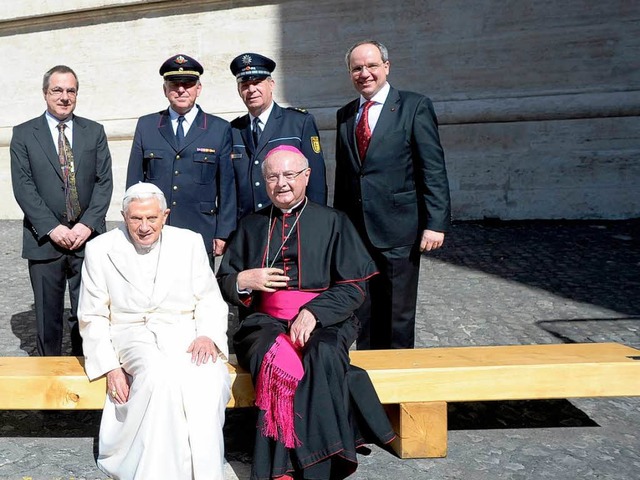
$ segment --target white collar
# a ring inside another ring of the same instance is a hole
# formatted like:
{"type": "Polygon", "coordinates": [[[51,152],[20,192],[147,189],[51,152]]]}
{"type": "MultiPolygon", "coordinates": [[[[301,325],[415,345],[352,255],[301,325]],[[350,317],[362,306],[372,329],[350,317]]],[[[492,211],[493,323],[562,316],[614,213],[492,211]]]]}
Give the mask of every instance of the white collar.
{"type": "MultiPolygon", "coordinates": [[[[189,125],[193,124],[198,113],[199,109],[197,105],[194,106],[190,111],[183,115],[186,121],[189,125]]],[[[171,121],[176,121],[181,114],[176,112],[169,106],[169,113],[171,121]]]]}
{"type": "Polygon", "coordinates": [[[292,207],[288,209],[283,209],[279,208],[283,214],[291,213],[291,212],[299,206],[306,200],[306,195],[303,199],[292,207]]]}
{"type": "Polygon", "coordinates": [[[46,119],[49,126],[55,129],[55,127],[56,129],[58,124],[63,123],[65,124],[67,128],[71,129],[73,124],[73,114],[72,114],[66,119],[62,121],[53,116],[49,111],[46,111],[45,114],[46,119]]]}
{"type": "MultiPolygon", "coordinates": [[[[374,102],[374,104],[384,104],[387,98],[390,91],[390,85],[387,81],[385,84],[370,100],[374,102]]],[[[361,107],[367,100],[361,95],[360,98],[360,102],[359,106],[361,107]]]]}
{"type": "MultiPolygon", "coordinates": [[[[272,99],[270,106],[259,115],[258,117],[263,126],[266,125],[272,110],[273,110],[274,104],[275,103],[272,99]]],[[[249,114],[249,115],[251,123],[253,123],[254,118],[257,118],[250,113],[249,114]]]]}

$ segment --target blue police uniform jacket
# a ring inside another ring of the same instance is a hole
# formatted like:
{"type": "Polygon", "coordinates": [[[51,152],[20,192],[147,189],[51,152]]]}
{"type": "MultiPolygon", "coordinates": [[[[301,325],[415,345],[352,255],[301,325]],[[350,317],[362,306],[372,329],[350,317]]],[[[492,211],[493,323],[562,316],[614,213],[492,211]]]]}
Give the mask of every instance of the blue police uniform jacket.
{"type": "Polygon", "coordinates": [[[327,203],[327,193],[325,163],[320,143],[318,129],[312,114],[293,108],[283,108],[274,102],[273,108],[261,135],[257,147],[253,145],[250,117],[248,114],[237,118],[231,122],[233,137],[233,145],[232,162],[235,174],[238,211],[238,219],[271,204],[267,194],[260,166],[268,152],[279,145],[291,145],[301,150],[309,162],[311,173],[306,193],[310,200],[323,205],[327,203]]]}
{"type": "Polygon", "coordinates": [[[189,229],[202,235],[207,251],[211,253],[213,239],[227,239],[236,227],[236,200],[234,176],[231,160],[232,138],[230,124],[221,118],[205,113],[198,107],[198,113],[179,149],[168,110],[144,116],[138,120],[128,166],[126,188],[140,181],[153,183],[160,188],[166,197],[171,212],[166,223],[171,225],[189,229]]]}

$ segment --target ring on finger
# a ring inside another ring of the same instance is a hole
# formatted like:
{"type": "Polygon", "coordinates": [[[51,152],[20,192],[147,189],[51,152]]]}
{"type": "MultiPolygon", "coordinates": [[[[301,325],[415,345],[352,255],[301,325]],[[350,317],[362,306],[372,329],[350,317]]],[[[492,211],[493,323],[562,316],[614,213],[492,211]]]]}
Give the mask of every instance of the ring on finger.
{"type": "Polygon", "coordinates": [[[269,288],[270,286],[271,288],[272,283],[269,281],[268,280],[265,284],[265,287],[269,288]]]}

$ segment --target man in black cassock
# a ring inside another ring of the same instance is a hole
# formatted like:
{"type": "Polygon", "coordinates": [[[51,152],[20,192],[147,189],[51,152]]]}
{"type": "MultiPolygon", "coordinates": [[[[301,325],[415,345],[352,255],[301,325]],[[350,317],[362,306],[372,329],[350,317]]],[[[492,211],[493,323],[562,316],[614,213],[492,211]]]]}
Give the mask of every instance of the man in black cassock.
{"type": "Polygon", "coordinates": [[[219,281],[224,298],[240,307],[241,325],[234,337],[234,346],[240,365],[250,371],[256,388],[256,404],[260,407],[251,479],[343,479],[357,469],[356,449],[365,442],[388,444],[395,436],[366,372],[350,365],[348,351],[358,335],[359,323],[353,312],[364,300],[364,283],[378,271],[353,226],[343,213],[308,201],[305,194],[310,172],[306,158],[296,147],[280,146],[270,152],[262,166],[269,197],[273,205],[243,218],[230,241],[218,273],[219,281]]]}

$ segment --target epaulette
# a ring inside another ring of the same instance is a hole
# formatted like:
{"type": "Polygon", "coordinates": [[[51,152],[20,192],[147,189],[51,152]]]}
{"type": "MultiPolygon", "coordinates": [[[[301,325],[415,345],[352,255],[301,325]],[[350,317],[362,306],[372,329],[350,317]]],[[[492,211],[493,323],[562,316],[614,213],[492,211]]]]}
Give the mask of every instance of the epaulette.
{"type": "Polygon", "coordinates": [[[287,109],[296,111],[301,113],[308,114],[309,112],[305,109],[297,107],[286,107],[287,109]]]}

